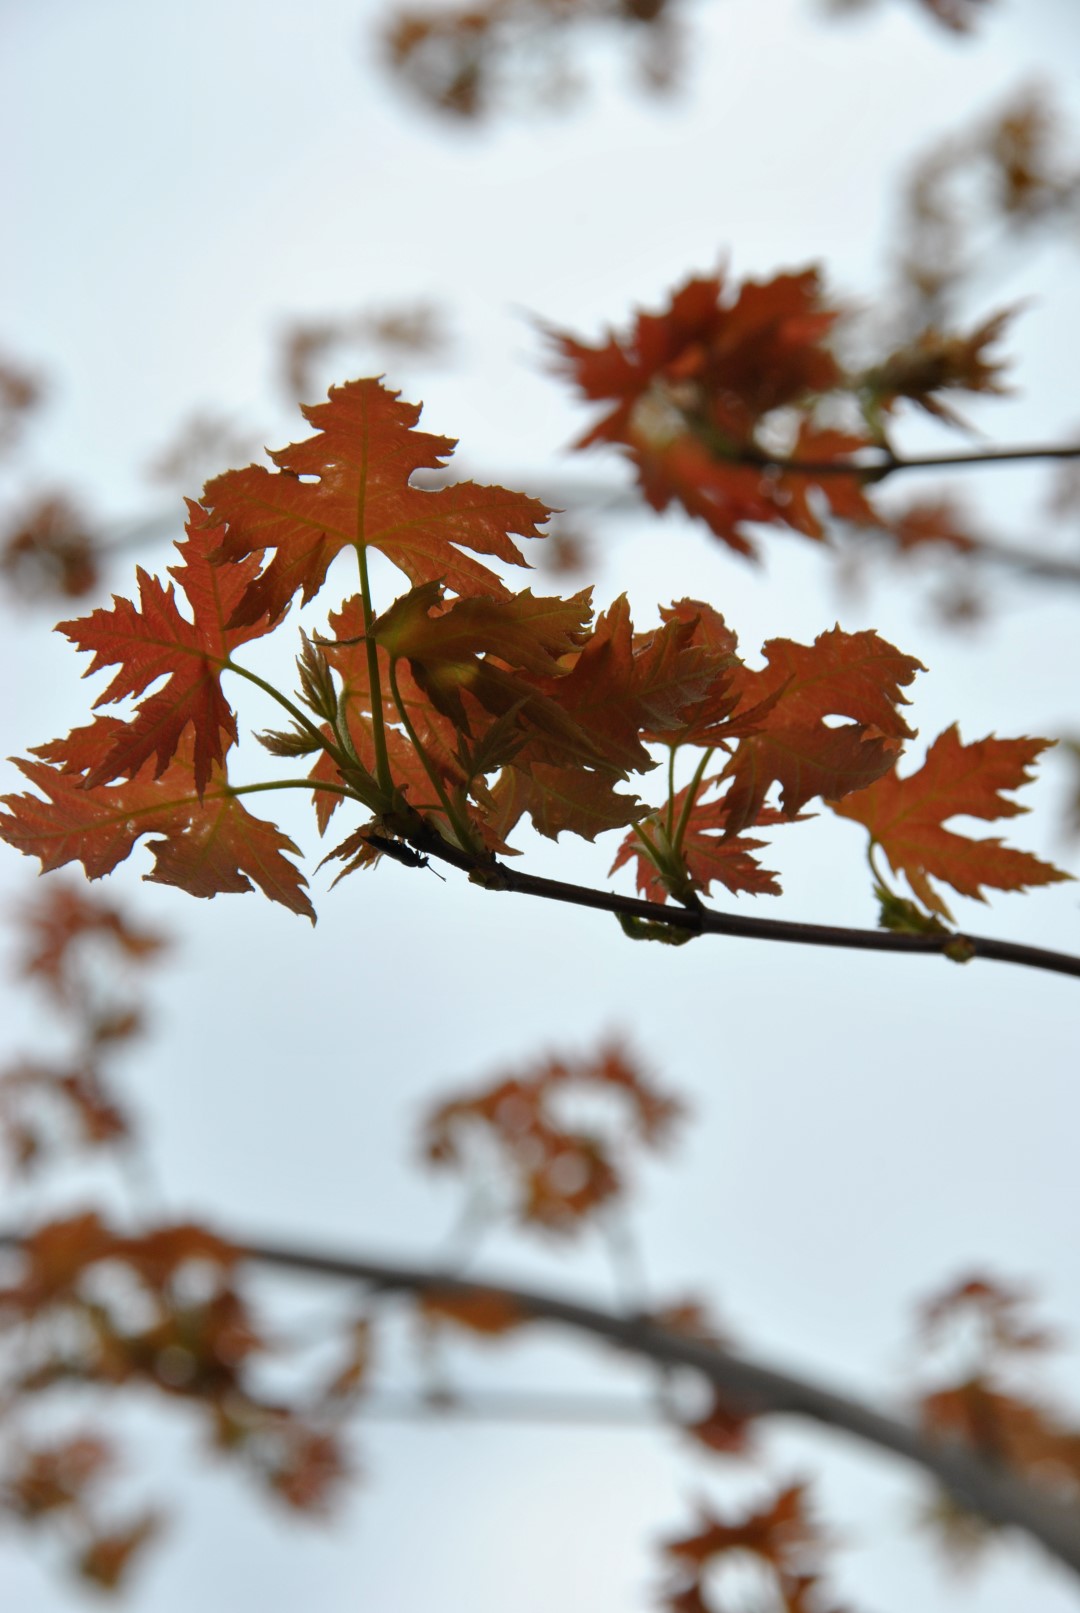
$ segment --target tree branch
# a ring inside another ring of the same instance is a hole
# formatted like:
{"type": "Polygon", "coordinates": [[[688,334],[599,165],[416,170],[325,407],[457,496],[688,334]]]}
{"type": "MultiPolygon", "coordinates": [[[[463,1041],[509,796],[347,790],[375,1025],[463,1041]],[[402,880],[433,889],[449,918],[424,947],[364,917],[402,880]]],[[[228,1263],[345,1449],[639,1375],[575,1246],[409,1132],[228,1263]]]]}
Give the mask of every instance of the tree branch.
{"type": "Polygon", "coordinates": [[[1080,1509],[1067,1504],[1049,1490],[974,1455],[959,1442],[934,1439],[913,1426],[813,1382],[734,1353],[721,1346],[672,1331],[641,1315],[619,1315],[551,1293],[466,1279],[436,1269],[273,1244],[240,1244],[241,1257],[270,1268],[364,1283],[380,1291],[474,1299],[490,1295],[528,1318],[588,1334],[661,1367],[684,1367],[697,1371],[732,1407],[751,1415],[788,1415],[807,1419],[899,1456],[928,1473],[964,1507],[997,1526],[1021,1530],[1074,1572],[1080,1575],[1080,1509]]]}
{"type": "Polygon", "coordinates": [[[799,459],[745,451],[732,457],[731,464],[757,465],[763,469],[825,477],[840,475],[858,475],[868,482],[879,482],[896,474],[912,471],[931,471],[946,468],[979,468],[988,466],[1054,460],[1080,459],[1080,444],[1068,445],[1046,445],[978,450],[963,450],[913,456],[902,456],[885,449],[872,461],[834,459],[826,460],[799,459]]]}
{"type": "Polygon", "coordinates": [[[1080,957],[1047,949],[959,932],[920,934],[766,919],[669,905],[527,874],[492,858],[481,865],[425,828],[424,832],[408,832],[406,837],[418,850],[467,872],[472,881],[489,889],[514,892],[636,918],[694,935],[709,934],[836,948],[951,957],[955,961],[985,958],[1080,977],[1080,957]]]}

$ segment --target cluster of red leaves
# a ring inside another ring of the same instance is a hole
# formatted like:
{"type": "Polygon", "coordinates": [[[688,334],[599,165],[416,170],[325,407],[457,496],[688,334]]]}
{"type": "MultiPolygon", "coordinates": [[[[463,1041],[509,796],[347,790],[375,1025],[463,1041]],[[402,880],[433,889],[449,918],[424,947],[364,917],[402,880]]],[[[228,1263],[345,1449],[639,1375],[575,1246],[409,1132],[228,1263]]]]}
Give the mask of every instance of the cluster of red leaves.
{"type": "Polygon", "coordinates": [[[627,1165],[633,1142],[656,1148],[666,1141],[682,1105],[649,1083],[622,1048],[611,1045],[592,1057],[570,1060],[554,1057],[524,1074],[501,1077],[481,1090],[444,1101],[430,1111],[422,1127],[423,1156],[434,1166],[465,1172],[474,1190],[491,1186],[488,1176],[491,1165],[509,1185],[511,1215],[520,1224],[562,1234],[576,1232],[595,1212],[616,1202],[627,1190],[627,1165]],[[573,1124],[566,1116],[576,1100],[594,1095],[619,1097],[627,1122],[619,1127],[573,1124]]]}
{"type": "MultiPolygon", "coordinates": [[[[382,34],[386,64],[428,107],[462,119],[479,119],[500,108],[536,101],[559,105],[579,87],[569,37],[584,28],[617,28],[640,38],[639,72],[647,87],[666,90],[673,84],[681,61],[681,8],[676,0],[469,0],[465,5],[396,7],[382,34]]],[[[916,4],[951,32],[968,32],[988,0],[915,0],[916,4]]]]}
{"type": "MultiPolygon", "coordinates": [[[[629,330],[592,347],[567,334],[550,331],[562,363],[587,399],[613,404],[575,445],[580,449],[603,441],[623,446],[635,465],[643,495],[659,511],[675,500],[736,552],[754,556],[753,527],[775,525],[820,541],[827,520],[880,531],[909,547],[910,531],[871,498],[874,466],[858,455],[884,446],[883,420],[903,399],[951,424],[961,423],[942,395],[950,392],[1001,393],[1000,364],[988,354],[1010,314],[999,313],[965,336],[927,328],[878,364],[854,372],[842,368],[828,341],[843,311],[826,303],[818,271],[809,269],[730,288],[721,276],[690,280],[675,292],[663,311],[638,314],[629,330]]],[[[956,535],[923,523],[920,537],[956,545],[956,535]]]]}
{"type": "Polygon", "coordinates": [[[282,364],[286,390],[298,402],[317,394],[324,388],[318,374],[332,356],[337,358],[343,350],[361,349],[398,358],[419,355],[429,358],[442,356],[449,343],[443,310],[430,302],[420,302],[376,310],[362,310],[351,315],[298,321],[288,326],[282,334],[282,364]]]}
{"type": "Polygon", "coordinates": [[[991,0],[919,0],[927,12],[947,28],[954,32],[969,32],[979,19],[985,6],[989,4],[991,0]]]}
{"type": "Polygon", "coordinates": [[[40,404],[44,390],[40,379],[21,364],[0,355],[0,453],[8,449],[17,436],[27,415],[40,404]]]}
{"type": "Polygon", "coordinates": [[[64,494],[45,494],[10,519],[0,544],[0,574],[16,594],[29,602],[58,597],[80,598],[94,590],[99,579],[99,558],[100,542],[93,524],[64,494]]]}
{"type": "Polygon", "coordinates": [[[640,65],[646,83],[655,88],[667,88],[675,71],[677,37],[671,24],[676,0],[474,0],[458,7],[397,7],[383,32],[384,57],[391,71],[430,108],[463,119],[479,119],[499,107],[534,100],[558,105],[576,86],[568,51],[568,36],[582,25],[622,26],[646,37],[640,65]]]}
{"type": "Polygon", "coordinates": [[[116,1590],[139,1550],[156,1534],[161,1520],[154,1511],[145,1511],[124,1525],[99,1521],[97,1489],[116,1461],[112,1446],[96,1435],[78,1434],[14,1447],[0,1475],[0,1512],[35,1530],[52,1523],[74,1538],[74,1548],[68,1547],[72,1564],[81,1578],[105,1590],[116,1590]]]}
{"type": "Polygon", "coordinates": [[[991,356],[989,350],[1000,338],[1015,309],[1006,309],[987,319],[967,335],[948,335],[932,326],[926,327],[910,342],[889,354],[881,363],[864,372],[859,379],[862,391],[869,396],[872,408],[882,413],[890,413],[901,400],[907,400],[942,422],[963,427],[964,421],[941,395],[949,390],[1003,396],[1010,390],[1002,381],[1003,362],[991,356]]]}
{"type": "Polygon", "coordinates": [[[1070,225],[1080,214],[1080,164],[1066,150],[1061,125],[1044,86],[1025,89],[989,119],[938,144],[918,164],[909,183],[898,228],[898,255],[902,284],[911,304],[910,315],[916,321],[939,321],[983,271],[987,241],[1000,253],[1003,238],[1046,225],[1070,225]]]}
{"type": "Polygon", "coordinates": [[[25,1172],[66,1148],[93,1148],[130,1139],[132,1126],[113,1089],[110,1061],[143,1028],[140,1010],[126,983],[127,970],[154,962],[166,945],[162,936],[130,922],[121,910],[69,883],[49,882],[37,898],[17,913],[23,949],[16,965],[17,975],[35,982],[46,994],[54,1023],[64,1026],[70,1046],[63,1059],[18,1058],[0,1073],[0,1126],[16,1166],[25,1172]]]}
{"type": "MultiPolygon", "coordinates": [[[[179,1224],[132,1235],[114,1232],[94,1213],[50,1222],[24,1238],[10,1257],[15,1272],[0,1288],[0,1334],[5,1344],[4,1397],[10,1459],[0,1479],[0,1505],[25,1522],[56,1524],[80,1573],[109,1587],[117,1583],[139,1546],[153,1534],[158,1514],[149,1512],[122,1528],[100,1522],[98,1484],[111,1464],[111,1445],[100,1437],[44,1438],[17,1429],[35,1407],[81,1383],[113,1392],[145,1389],[198,1408],[216,1448],[242,1462],[269,1490],[297,1511],[324,1510],[348,1467],[335,1430],[344,1380],[342,1375],[301,1412],[259,1391],[252,1365],[270,1353],[238,1284],[237,1251],[203,1227],[179,1224]]],[[[362,1376],[362,1362],[353,1365],[347,1392],[353,1393],[362,1376]]]]}
{"type": "Polygon", "coordinates": [[[788,1613],[838,1613],[823,1581],[822,1564],[827,1545],[809,1511],[807,1486],[801,1484],[786,1486],[763,1505],[735,1519],[723,1519],[710,1509],[703,1509],[696,1532],[666,1542],[662,1549],[673,1570],[673,1581],[665,1591],[662,1604],[674,1613],[724,1613],[735,1605],[724,1592],[722,1578],[718,1594],[709,1586],[728,1565],[750,1561],[759,1566],[763,1582],[761,1603],[788,1613]]]}
{"type": "MultiPolygon", "coordinates": [[[[293,729],[259,736],[268,750],[284,759],[316,755],[309,777],[321,830],[344,799],[372,815],[328,854],[350,872],[388,852],[407,862],[441,846],[482,876],[524,815],[547,837],[635,826],[615,865],[636,857],[640,889],[689,901],[717,881],[733,891],[776,892],[775,877],[757,864],[752,829],[795,819],[814,797],[839,802],[885,778],[911,731],[900,712],[920,664],[869,632],[827,631],[811,645],[770,640],[761,671],[740,659],[734,633],[711,606],[686,599],[661,612],[660,627],[635,633],[625,598],[594,619],[588,590],[566,599],[512,592],[479,557],[525,564],[512,535],[538,537],[548,511],[529,496],[466,482],[428,490],[411,485],[415,470],[440,468],[454,444],[415,429],[419,411],[371,379],[333,390],[327,403],[304,410],[316,434],[273,455],[275,469],[255,465],[214,479],[191,514],[170,587],[140,570],[138,603],[122,599],[60,629],[93,658],[90,671],[118,668],[97,705],[135,700],[133,716],[100,716],[18,764],[40,794],[6,797],[0,835],[51,869],[78,858],[92,878],[107,873],[149,833],[154,879],[205,896],[259,886],[270,898],[314,918],[290,839],[240,803],[248,789],[305,788],[303,779],[234,784],[227,765],[240,728],[221,685],[225,672],[268,689],[293,716],[293,729]],[[344,549],[359,558],[361,590],[330,612],[326,633],[303,639],[298,705],[234,660],[236,650],[276,629],[296,596],[312,601],[344,549]],[[669,800],[656,811],[618,786],[657,765],[649,746],[671,751],[669,800]],[[370,595],[367,555],[376,549],[414,585],[377,616],[370,595]],[[689,748],[702,753],[689,785],[675,792],[675,757],[689,748]]],[[[742,379],[716,406],[736,434],[808,387],[828,386],[835,364],[818,344],[833,316],[813,313],[813,276],[790,276],[742,293],[731,329],[715,283],[687,291],[694,318],[712,306],[716,340],[742,379]]],[[[998,789],[1017,787],[1042,741],[990,741],[947,758],[941,740],[932,754],[937,821],[962,810],[1001,816],[998,789]]],[[[1064,876],[1016,853],[990,858],[987,841],[969,866],[938,856],[923,869],[973,894],[981,884],[1015,887],[1064,876]]],[[[642,321],[649,371],[669,352],[670,320],[642,321]]],[[[884,806],[886,782],[863,818],[881,842],[898,809],[884,806]]],[[[625,378],[637,364],[612,343],[604,363],[625,378]]],[[[905,851],[902,865],[925,901],[918,857],[905,851]]],[[[621,431],[636,407],[627,400],[607,420],[621,431]]]]}
{"type": "MultiPolygon", "coordinates": [[[[84,597],[98,581],[99,538],[92,522],[68,495],[55,491],[41,491],[31,496],[25,495],[4,512],[0,524],[0,576],[17,597],[34,603],[43,599],[84,597]]],[[[14,448],[28,416],[39,407],[47,390],[41,379],[21,364],[0,355],[0,457],[14,448]]]]}
{"type": "Polygon", "coordinates": [[[153,456],[144,473],[151,482],[182,490],[202,483],[209,471],[226,462],[235,462],[249,457],[260,449],[259,438],[238,428],[226,418],[209,412],[195,412],[180,422],[170,440],[153,456]]]}
{"type": "MultiPolygon", "coordinates": [[[[963,1442],[988,1463],[1013,1467],[1072,1501],[1080,1494],[1080,1430],[1016,1385],[1017,1368],[1056,1346],[1056,1334],[1031,1318],[1031,1295],[1024,1289],[1005,1285],[980,1273],[957,1281],[924,1303],[918,1316],[920,1342],[935,1360],[932,1386],[919,1395],[916,1408],[923,1426],[939,1438],[963,1442]]],[[[944,1497],[928,1514],[947,1547],[959,1555],[971,1551],[985,1538],[989,1525],[977,1522],[944,1497]]]]}

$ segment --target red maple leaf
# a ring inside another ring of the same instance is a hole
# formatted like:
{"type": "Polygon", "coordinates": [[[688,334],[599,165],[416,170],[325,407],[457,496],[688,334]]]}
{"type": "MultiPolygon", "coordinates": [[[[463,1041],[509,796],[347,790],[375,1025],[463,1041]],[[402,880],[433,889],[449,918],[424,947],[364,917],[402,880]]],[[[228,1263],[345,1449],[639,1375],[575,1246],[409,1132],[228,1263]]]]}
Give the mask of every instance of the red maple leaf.
{"type": "Polygon", "coordinates": [[[332,388],[327,402],[302,409],[317,431],[315,435],[272,454],[277,472],[253,465],[209,481],[203,496],[215,519],[228,525],[217,558],[231,562],[270,548],[276,553],[261,575],[249,584],[231,619],[240,625],[279,615],[298,591],[306,603],[322,588],[330,562],[345,547],[378,548],[416,584],[440,582],[457,594],[503,595],[505,589],[493,572],[466,553],[490,555],[510,564],[526,564],[509,533],[535,538],[550,512],[529,496],[466,482],[434,490],[412,487],[409,480],[418,469],[439,470],[456,445],[453,440],[414,430],[421,411],[371,378],[332,388]]]}
{"type": "Polygon", "coordinates": [[[427,1115],[422,1143],[426,1157],[435,1166],[466,1171],[480,1142],[491,1144],[511,1183],[514,1216],[523,1223],[566,1234],[576,1231],[583,1220],[624,1193],[628,1135],[654,1148],[663,1145],[682,1109],[679,1102],[653,1085],[620,1047],[612,1045],[585,1059],[549,1058],[533,1070],[497,1079],[484,1089],[442,1102],[427,1115]],[[571,1125],[561,1114],[561,1102],[582,1092],[618,1095],[627,1120],[620,1128],[571,1125]]]}
{"type": "Polygon", "coordinates": [[[787,640],[769,640],[763,651],[768,665],[762,672],[740,670],[739,681],[745,705],[758,712],[757,731],[743,738],[721,776],[733,780],[727,796],[728,832],[734,834],[758,821],[768,789],[779,782],[783,814],[791,818],[816,794],[831,799],[864,789],[890,767],[902,740],[913,735],[897,708],[907,702],[902,691],[922,668],[921,663],[902,654],[872,631],[847,634],[838,627],[820,635],[810,647],[787,640]],[[825,719],[840,717],[854,720],[841,726],[830,726],[825,719]]]}
{"type": "Polygon", "coordinates": [[[305,879],[284,853],[298,853],[294,843],[270,823],[249,813],[228,783],[223,769],[215,768],[200,797],[196,788],[192,741],[187,741],[162,773],[147,762],[131,780],[89,789],[79,757],[100,755],[124,726],[117,719],[99,718],[86,729],[76,730],[70,739],[37,749],[43,760],[18,761],[19,768],[41,794],[3,797],[9,815],[0,819],[0,836],[18,849],[41,860],[43,871],[79,860],[90,878],[102,877],[126,858],[143,835],[157,835],[148,845],[156,860],[147,880],[175,885],[198,897],[251,890],[253,880],[268,897],[314,920],[315,913],[305,892],[305,879]]]}
{"type": "Polygon", "coordinates": [[[199,506],[191,504],[187,540],[177,546],[184,562],[169,571],[184,592],[193,613],[191,622],[180,613],[174,589],[138,568],[140,604],[115,596],[112,610],[99,609],[87,617],[59,624],[59,628],[78,648],[95,652],[86,676],[115,663],[121,668],[95,705],[100,706],[141,694],[163,676],[167,683],[140,704],[136,717],[115,729],[109,744],[89,768],[83,786],[89,789],[119,777],[133,777],[152,756],[156,759],[156,776],[161,776],[174,756],[186,729],[192,728],[195,787],[200,796],[237,734],[235,714],[221,691],[220,674],[234,648],[271,630],[277,618],[261,611],[239,628],[229,621],[258,573],[258,560],[252,557],[230,568],[212,565],[209,558],[221,542],[225,529],[211,525],[199,506]]]}
{"type": "Polygon", "coordinates": [[[976,840],[943,827],[948,819],[960,815],[990,820],[1017,815],[1027,810],[1000,793],[1017,790],[1031,779],[1029,766],[1052,741],[1027,738],[1004,740],[991,736],[964,746],[955,725],[936,738],[921,769],[903,779],[894,770],[840,803],[829,801],[835,813],[862,823],[885,853],[894,872],[904,874],[917,897],[929,911],[951,920],[950,911],[929,880],[941,880],[963,895],[985,900],[983,887],[1014,891],[1072,878],[1032,854],[1007,847],[998,839],[976,840]]]}
{"type": "MultiPolygon", "coordinates": [[[[670,894],[686,895],[688,891],[707,892],[713,883],[720,883],[734,893],[781,894],[775,874],[762,868],[752,854],[767,843],[760,840],[728,833],[729,798],[725,795],[708,801],[701,799],[719,782],[715,777],[697,785],[693,805],[686,809],[691,785],[674,796],[670,816],[672,828],[682,828],[676,846],[668,830],[666,814],[646,821],[623,840],[609,873],[634,860],[637,891],[648,900],[664,903],[670,894]],[[656,853],[655,861],[643,843],[642,836],[650,842],[656,853]],[[671,865],[675,878],[665,878],[662,867],[671,865]]],[[[775,810],[762,807],[756,821],[759,826],[791,821],[775,810]]]]}
{"type": "MultiPolygon", "coordinates": [[[[350,743],[361,764],[372,774],[376,768],[375,723],[362,597],[356,594],[330,615],[328,635],[317,640],[318,649],[338,679],[337,690],[339,719],[344,721],[350,743]]],[[[431,779],[403,724],[391,686],[389,652],[376,644],[381,716],[392,777],[415,808],[422,811],[437,807],[431,779]]],[[[405,663],[397,670],[396,681],[406,713],[428,761],[440,777],[456,786],[465,783],[464,771],[455,755],[456,731],[454,725],[433,708],[405,663]]],[[[339,786],[345,781],[331,755],[321,750],[308,776],[315,782],[339,786]]],[[[326,789],[316,789],[313,799],[320,834],[344,798],[326,789]]],[[[328,724],[319,725],[325,738],[333,738],[328,724]]],[[[292,736],[262,736],[264,742],[284,737],[287,745],[292,736]]]]}
{"type": "Polygon", "coordinates": [[[755,552],[746,528],[751,523],[778,523],[818,539],[824,531],[810,494],[836,516],[876,525],[875,513],[865,498],[861,473],[833,471],[831,464],[870,444],[871,439],[813,426],[810,416],[820,396],[839,386],[845,378],[825,342],[839,312],[823,306],[817,270],[810,269],[761,282],[746,281],[730,299],[721,278],[693,279],[676,292],[663,313],[638,315],[631,331],[594,348],[558,332],[549,333],[582,392],[589,398],[616,403],[576,444],[580,449],[600,441],[623,444],[636,464],[643,493],[652,507],[663,511],[674,498],[732,548],[748,556],[755,552]],[[793,406],[804,413],[791,457],[812,462],[830,461],[825,471],[779,471],[769,465],[777,451],[759,428],[775,411],[793,406]]]}

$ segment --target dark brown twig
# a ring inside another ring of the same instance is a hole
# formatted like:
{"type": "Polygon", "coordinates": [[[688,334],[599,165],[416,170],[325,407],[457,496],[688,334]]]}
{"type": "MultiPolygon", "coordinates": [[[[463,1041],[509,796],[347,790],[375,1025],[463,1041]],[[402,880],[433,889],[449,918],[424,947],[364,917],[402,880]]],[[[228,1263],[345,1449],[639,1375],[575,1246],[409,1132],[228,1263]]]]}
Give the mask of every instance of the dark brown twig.
{"type": "Polygon", "coordinates": [[[659,903],[524,873],[493,858],[479,866],[468,854],[453,847],[425,827],[423,832],[409,833],[407,839],[421,851],[467,872],[472,880],[488,889],[508,891],[590,908],[666,926],[677,931],[836,948],[924,955],[943,955],[957,961],[984,958],[1080,977],[1080,957],[1034,946],[964,933],[907,934],[886,930],[826,925],[728,914],[705,908],[695,909],[659,903]]]}

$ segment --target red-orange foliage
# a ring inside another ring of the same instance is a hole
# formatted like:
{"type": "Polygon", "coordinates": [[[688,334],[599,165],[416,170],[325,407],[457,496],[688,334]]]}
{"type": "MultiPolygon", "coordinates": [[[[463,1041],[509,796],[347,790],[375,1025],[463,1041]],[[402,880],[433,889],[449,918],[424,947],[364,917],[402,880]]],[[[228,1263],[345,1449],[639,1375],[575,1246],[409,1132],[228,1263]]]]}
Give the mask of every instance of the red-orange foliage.
{"type": "MultiPolygon", "coordinates": [[[[536,537],[547,511],[528,496],[466,483],[426,491],[409,485],[414,469],[440,465],[453,444],[415,429],[418,412],[372,380],[335,390],[327,403],[306,411],[318,434],[273,456],[277,472],[256,466],[211,481],[171,571],[191,614],[181,612],[175,590],[140,572],[140,598],[62,625],[68,638],[94,655],[90,670],[119,666],[98,704],[142,696],[130,718],[100,716],[19,764],[41,795],[9,796],[0,834],[53,869],[77,858],[93,878],[108,872],[150,833],[155,879],[204,896],[259,887],[272,899],[314,917],[288,838],[240,803],[251,784],[230,779],[227,756],[238,736],[237,716],[222,690],[223,674],[252,678],[234,652],[278,627],[295,593],[315,597],[336,554],[351,547],[360,560],[360,590],[329,615],[328,631],[302,643],[300,704],[271,689],[293,719],[292,730],[262,735],[265,747],[282,758],[318,753],[311,776],[321,828],[338,802],[351,799],[373,814],[330,853],[350,872],[394,848],[399,860],[417,860],[407,842],[487,871],[524,814],[548,837],[635,825],[615,864],[637,856],[639,889],[692,901],[715,880],[732,890],[774,894],[778,886],[753,857],[762,843],[745,832],[796,820],[812,798],[869,803],[850,807],[910,874],[931,913],[943,911],[881,815],[882,780],[911,731],[900,711],[920,664],[871,633],[824,632],[812,645],[770,640],[761,671],[740,659],[735,635],[711,606],[686,600],[663,612],[659,628],[635,634],[625,599],[594,619],[588,590],[564,600],[513,592],[472,555],[525,564],[510,533],[536,537]],[[678,751],[701,752],[692,781],[654,809],[617,786],[656,766],[650,745],[678,751]],[[380,549],[414,586],[376,615],[367,574],[367,549],[380,549]]],[[[684,383],[720,400],[726,429],[745,440],[767,410],[835,380],[837,367],[819,345],[834,316],[815,312],[816,280],[803,274],[745,290],[731,310],[718,306],[719,282],[694,282],[669,318],[640,321],[641,373],[614,343],[595,362],[628,377],[628,397],[637,399],[674,352],[684,383]],[[757,367],[767,356],[777,366],[764,392],[757,367]]],[[[932,755],[938,820],[994,795],[1001,741],[932,755]]],[[[991,874],[984,849],[981,880],[1008,889],[1063,876],[1021,853],[999,854],[991,874]]],[[[980,881],[953,858],[930,869],[971,894],[980,881]]],[[[636,405],[624,402],[607,421],[618,435],[636,405]]],[[[1029,761],[1046,742],[1026,742],[1029,761]]]]}

